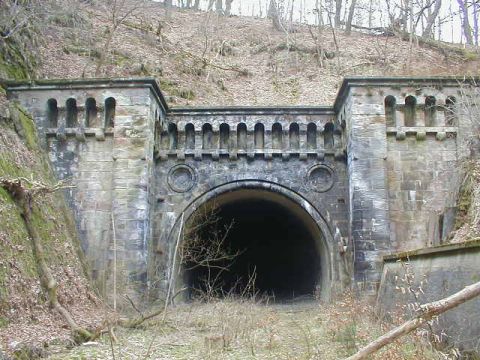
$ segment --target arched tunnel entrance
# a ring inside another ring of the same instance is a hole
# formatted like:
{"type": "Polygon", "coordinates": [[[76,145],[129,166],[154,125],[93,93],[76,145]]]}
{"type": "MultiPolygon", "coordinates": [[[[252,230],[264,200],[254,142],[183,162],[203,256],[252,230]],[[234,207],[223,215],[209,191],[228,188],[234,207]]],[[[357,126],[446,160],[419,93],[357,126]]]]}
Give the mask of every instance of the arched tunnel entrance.
{"type": "Polygon", "coordinates": [[[193,250],[187,244],[186,251],[193,252],[195,256],[186,256],[183,265],[183,280],[190,290],[190,297],[214,290],[219,295],[243,293],[247,290],[269,295],[279,299],[287,299],[305,295],[312,295],[321,288],[325,287],[329,272],[327,251],[323,232],[309,213],[296,202],[284,195],[272,191],[260,189],[240,189],[223,193],[210,199],[192,213],[186,223],[184,244],[190,242],[194,244],[193,250]]]}

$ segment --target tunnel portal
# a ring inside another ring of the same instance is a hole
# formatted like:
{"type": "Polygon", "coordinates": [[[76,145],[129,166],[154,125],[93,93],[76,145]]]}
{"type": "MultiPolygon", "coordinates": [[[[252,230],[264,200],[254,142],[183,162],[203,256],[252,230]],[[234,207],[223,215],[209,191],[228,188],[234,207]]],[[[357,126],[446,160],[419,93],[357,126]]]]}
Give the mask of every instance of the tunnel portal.
{"type": "MultiPolygon", "coordinates": [[[[276,299],[287,299],[305,295],[313,295],[320,284],[322,243],[323,235],[316,223],[303,208],[283,195],[266,190],[250,189],[243,189],[222,194],[210,200],[197,210],[197,214],[206,210],[215,217],[215,221],[197,229],[196,236],[201,239],[202,246],[215,246],[219,243],[218,238],[222,238],[222,254],[232,254],[234,259],[215,261],[209,267],[187,262],[184,267],[184,280],[189,289],[191,297],[206,290],[207,279],[214,281],[214,285],[220,294],[244,293],[246,287],[254,278],[255,290],[262,294],[272,296],[276,299]]],[[[190,218],[196,218],[194,213],[190,218]]]]}

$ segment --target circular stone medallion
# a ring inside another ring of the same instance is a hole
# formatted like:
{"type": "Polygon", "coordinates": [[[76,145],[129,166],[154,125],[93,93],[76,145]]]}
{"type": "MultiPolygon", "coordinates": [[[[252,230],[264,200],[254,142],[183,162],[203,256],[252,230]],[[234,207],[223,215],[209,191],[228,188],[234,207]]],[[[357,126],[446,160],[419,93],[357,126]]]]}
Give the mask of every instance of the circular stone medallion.
{"type": "Polygon", "coordinates": [[[306,178],[306,182],[314,191],[319,192],[325,192],[332,188],[334,182],[333,175],[333,170],[325,165],[313,165],[308,171],[306,178]]]}
{"type": "Polygon", "coordinates": [[[196,178],[194,170],[189,166],[184,164],[180,164],[175,166],[171,168],[168,174],[167,180],[168,184],[173,191],[178,192],[186,192],[190,190],[194,186],[196,182],[196,178]]]}

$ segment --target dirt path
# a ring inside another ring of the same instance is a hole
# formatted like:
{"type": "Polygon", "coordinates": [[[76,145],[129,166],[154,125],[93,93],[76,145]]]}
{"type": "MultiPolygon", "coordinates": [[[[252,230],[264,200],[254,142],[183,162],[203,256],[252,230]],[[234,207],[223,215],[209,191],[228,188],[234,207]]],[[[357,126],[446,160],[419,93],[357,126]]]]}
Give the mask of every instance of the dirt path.
{"type": "MultiPolygon", "coordinates": [[[[291,304],[264,305],[248,301],[234,301],[225,300],[204,305],[198,303],[182,305],[170,310],[167,320],[164,324],[159,320],[150,323],[142,329],[131,330],[117,329],[118,342],[112,348],[108,336],[96,343],[77,347],[69,351],[63,350],[53,355],[48,359],[189,359],[340,359],[351,353],[370,338],[383,332],[380,326],[373,327],[369,321],[359,321],[362,311],[357,309],[352,312],[351,307],[343,309],[343,303],[339,303],[336,308],[323,306],[313,301],[307,301],[291,304]]],[[[378,359],[436,359],[432,354],[421,346],[407,341],[392,353],[382,353],[378,359]]]]}

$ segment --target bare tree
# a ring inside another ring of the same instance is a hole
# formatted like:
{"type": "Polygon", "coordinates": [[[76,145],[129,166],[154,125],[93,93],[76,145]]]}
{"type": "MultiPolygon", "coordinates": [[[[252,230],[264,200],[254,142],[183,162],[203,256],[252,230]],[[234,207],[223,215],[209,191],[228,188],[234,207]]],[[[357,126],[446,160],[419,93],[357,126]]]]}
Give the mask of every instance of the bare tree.
{"type": "Polygon", "coordinates": [[[267,16],[268,18],[272,20],[273,25],[276,30],[281,31],[283,32],[285,28],[283,24],[282,25],[282,20],[277,1],[275,0],[270,0],[267,16]]]}
{"type": "Polygon", "coordinates": [[[462,16],[462,23],[463,33],[465,37],[466,43],[470,45],[473,45],[472,29],[470,24],[468,10],[468,4],[467,0],[457,0],[462,16]]]}
{"type": "Polygon", "coordinates": [[[342,0],[335,0],[335,10],[334,25],[337,29],[338,28],[341,26],[341,16],[342,4],[342,0]]]}
{"type": "Polygon", "coordinates": [[[180,262],[183,267],[184,271],[190,272],[193,270],[202,273],[201,283],[193,284],[197,287],[190,290],[200,291],[202,296],[207,296],[209,299],[222,293],[224,284],[221,281],[222,276],[230,268],[234,261],[242,252],[230,249],[227,239],[234,222],[223,224],[218,208],[214,206],[205,206],[197,210],[193,216],[187,220],[183,236],[183,240],[179,248],[179,254],[180,262]]]}
{"type": "Polygon", "coordinates": [[[358,0],[351,0],[350,7],[346,24],[345,30],[347,35],[348,35],[351,33],[352,23],[356,5],[356,1],[358,0]]]}
{"type": "MultiPolygon", "coordinates": [[[[108,30],[106,36],[102,49],[100,49],[100,55],[98,59],[95,71],[95,76],[100,76],[102,68],[110,51],[111,44],[117,32],[118,28],[126,22],[130,18],[139,13],[147,7],[152,5],[146,0],[109,0],[104,3],[104,10],[108,15],[110,21],[108,26],[108,30]]],[[[165,1],[167,7],[167,0],[166,2],[165,1]]]]}
{"type": "Polygon", "coordinates": [[[223,9],[223,0],[215,0],[215,10],[217,14],[222,15],[224,14],[223,9]]]}
{"type": "MultiPolygon", "coordinates": [[[[428,14],[425,27],[422,33],[422,36],[428,38],[432,38],[433,36],[433,27],[438,16],[442,5],[442,1],[440,0],[433,0],[432,2],[434,5],[434,9],[428,14]]],[[[430,5],[431,7],[431,2],[430,5]]]]}
{"type": "Polygon", "coordinates": [[[225,16],[230,16],[231,12],[231,8],[233,1],[234,0],[225,0],[225,10],[224,12],[225,16]]]}

